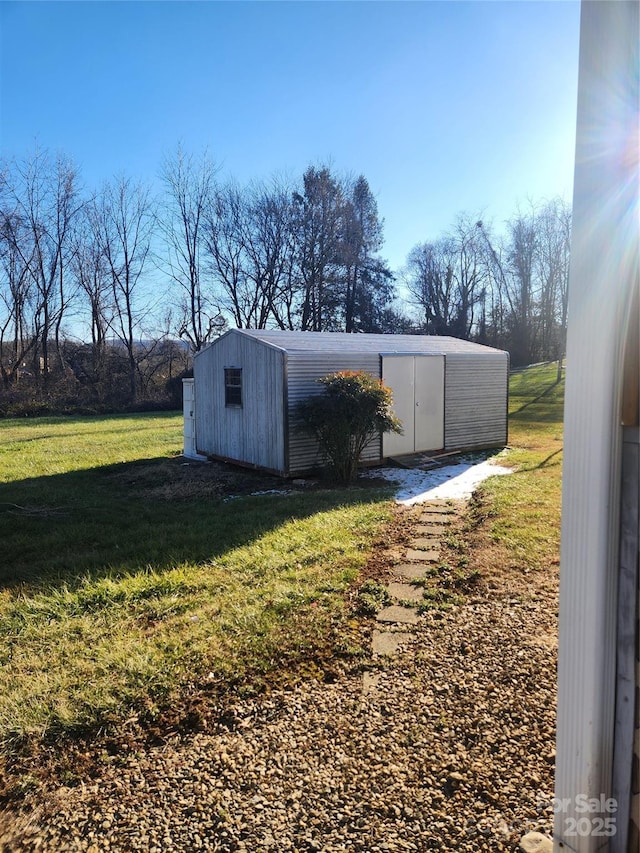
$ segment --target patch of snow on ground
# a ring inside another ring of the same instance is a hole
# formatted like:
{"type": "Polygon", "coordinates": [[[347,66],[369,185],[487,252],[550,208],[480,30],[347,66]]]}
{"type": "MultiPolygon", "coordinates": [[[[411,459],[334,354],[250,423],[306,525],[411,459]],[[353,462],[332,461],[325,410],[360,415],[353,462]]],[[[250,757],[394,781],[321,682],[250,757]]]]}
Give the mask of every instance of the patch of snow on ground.
{"type": "MultiPolygon", "coordinates": [[[[286,496],[293,494],[292,490],[270,489],[266,490],[260,490],[249,493],[248,497],[257,496],[265,496],[269,495],[286,496]]],[[[243,495],[230,495],[223,499],[224,503],[240,499],[243,495]]]]}
{"type": "Polygon", "coordinates": [[[279,495],[282,496],[288,496],[292,494],[292,490],[286,489],[268,489],[266,490],[262,490],[251,492],[249,496],[279,495]]]}
{"type": "Polygon", "coordinates": [[[381,477],[397,484],[399,488],[395,496],[396,503],[409,506],[433,499],[462,499],[470,497],[478,484],[490,476],[511,474],[511,469],[485,461],[478,464],[461,463],[429,471],[416,469],[383,468],[371,470],[362,476],[381,477]]]}

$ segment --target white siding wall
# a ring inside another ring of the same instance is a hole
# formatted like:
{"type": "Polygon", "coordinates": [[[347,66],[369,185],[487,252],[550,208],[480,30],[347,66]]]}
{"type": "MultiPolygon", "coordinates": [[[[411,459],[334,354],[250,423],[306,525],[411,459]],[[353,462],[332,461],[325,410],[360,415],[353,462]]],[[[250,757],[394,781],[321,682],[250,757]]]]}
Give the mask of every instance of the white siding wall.
{"type": "Polygon", "coordinates": [[[638,324],[630,309],[639,269],[638,213],[639,191],[637,167],[639,3],[582,2],[579,78],[566,374],[560,580],[556,797],[570,807],[556,814],[554,850],[588,852],[623,849],[622,830],[611,839],[591,835],[564,837],[584,814],[576,805],[576,798],[610,797],[614,719],[620,482],[622,374],[626,322],[638,324]]]}
{"type": "Polygon", "coordinates": [[[508,357],[505,353],[481,354],[447,354],[445,366],[445,450],[468,449],[504,445],[507,438],[508,357]]]}
{"type": "MultiPolygon", "coordinates": [[[[380,378],[380,359],[379,354],[291,352],[287,357],[288,417],[289,474],[300,473],[320,465],[322,461],[316,442],[306,433],[301,430],[297,422],[296,409],[298,403],[308,397],[322,392],[322,385],[316,381],[328,374],[343,370],[366,371],[376,378],[380,378]]],[[[381,457],[381,446],[380,437],[376,436],[363,453],[361,459],[365,461],[378,461],[381,457]]]]}
{"type": "Polygon", "coordinates": [[[194,375],[197,391],[196,425],[197,449],[200,453],[237,461],[284,473],[284,415],[283,352],[254,339],[231,332],[200,353],[194,361],[194,375]],[[225,407],[224,368],[242,368],[242,407],[225,407]]]}

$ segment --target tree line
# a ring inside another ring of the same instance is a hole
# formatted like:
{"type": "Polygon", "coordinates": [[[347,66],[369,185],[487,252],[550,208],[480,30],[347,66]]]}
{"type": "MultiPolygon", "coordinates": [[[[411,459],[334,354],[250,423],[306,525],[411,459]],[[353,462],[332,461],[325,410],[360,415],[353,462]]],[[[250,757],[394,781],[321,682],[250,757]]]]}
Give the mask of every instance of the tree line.
{"type": "Polygon", "coordinates": [[[500,235],[478,218],[461,214],[448,233],[411,249],[405,268],[395,276],[382,256],[383,226],[375,197],[365,177],[339,175],[329,165],[309,166],[299,178],[256,180],[243,185],[221,178],[219,168],[205,155],[197,157],[180,148],[160,166],[162,192],[156,196],[141,182],[121,175],[91,193],[84,188],[79,170],[68,157],[38,150],[24,159],[0,161],[0,412],[19,411],[21,406],[117,408],[179,403],[180,381],[195,354],[229,327],[326,331],[447,334],[509,349],[514,364],[559,358],[563,351],[569,254],[570,210],[558,199],[517,212],[500,235]]]}
{"type": "Polygon", "coordinates": [[[434,241],[419,244],[410,251],[404,275],[409,298],[417,310],[420,331],[428,334],[449,335],[508,350],[514,366],[549,360],[561,360],[565,348],[570,250],[571,214],[569,206],[558,197],[542,204],[530,203],[505,222],[505,231],[496,238],[491,227],[479,219],[462,214],[446,234],[434,241]]]}

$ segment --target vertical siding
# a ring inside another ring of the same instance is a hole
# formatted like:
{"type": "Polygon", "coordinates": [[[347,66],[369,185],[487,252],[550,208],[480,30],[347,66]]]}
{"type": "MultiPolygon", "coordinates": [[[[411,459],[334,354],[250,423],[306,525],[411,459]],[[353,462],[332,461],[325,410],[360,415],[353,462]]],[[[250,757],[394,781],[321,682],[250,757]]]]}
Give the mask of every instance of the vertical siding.
{"type": "MultiPolygon", "coordinates": [[[[322,392],[322,386],[316,381],[328,374],[342,370],[366,371],[376,378],[380,378],[380,359],[378,353],[336,353],[290,352],[287,359],[288,414],[288,428],[289,474],[302,473],[323,463],[316,441],[302,430],[298,422],[296,411],[297,404],[304,399],[322,392]]],[[[362,461],[378,461],[381,457],[381,437],[376,435],[365,449],[361,457],[362,461]]]]}
{"type": "Polygon", "coordinates": [[[445,366],[445,450],[498,446],[506,443],[507,431],[508,355],[504,353],[484,354],[447,354],[445,366]]]}
{"type": "Polygon", "coordinates": [[[198,452],[285,473],[284,425],[283,352],[251,338],[231,331],[198,355],[194,363],[194,375],[197,391],[196,426],[197,446],[198,452]],[[224,368],[242,368],[242,407],[225,407],[224,368]]]}
{"type": "Polygon", "coordinates": [[[637,133],[637,83],[639,8],[638,3],[582,2],[575,170],[569,294],[562,492],[556,780],[556,797],[572,804],[568,812],[556,815],[556,847],[587,853],[609,849],[608,838],[565,836],[568,820],[582,817],[574,804],[577,794],[592,798],[610,797],[613,743],[621,444],[621,381],[624,358],[623,318],[628,315],[638,271],[638,193],[637,164],[620,156],[637,133]]]}

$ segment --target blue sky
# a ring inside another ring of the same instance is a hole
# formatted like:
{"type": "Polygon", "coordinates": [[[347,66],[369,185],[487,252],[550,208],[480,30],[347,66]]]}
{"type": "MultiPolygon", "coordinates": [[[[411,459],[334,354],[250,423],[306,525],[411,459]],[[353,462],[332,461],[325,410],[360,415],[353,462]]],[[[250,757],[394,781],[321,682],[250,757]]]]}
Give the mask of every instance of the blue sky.
{"type": "Polygon", "coordinates": [[[196,154],[206,147],[224,174],[242,181],[279,174],[300,175],[308,165],[329,161],[338,173],[365,174],[386,224],[383,253],[397,270],[417,241],[435,238],[450,226],[458,212],[482,213],[497,226],[528,198],[539,200],[558,194],[571,199],[575,134],[579,20],[579,2],[414,2],[375,0],[356,2],[205,2],[20,2],[0,1],[0,147],[4,156],[24,156],[38,145],[70,155],[79,165],[86,187],[97,187],[106,179],[122,172],[154,183],[163,158],[179,143],[196,154]]]}

